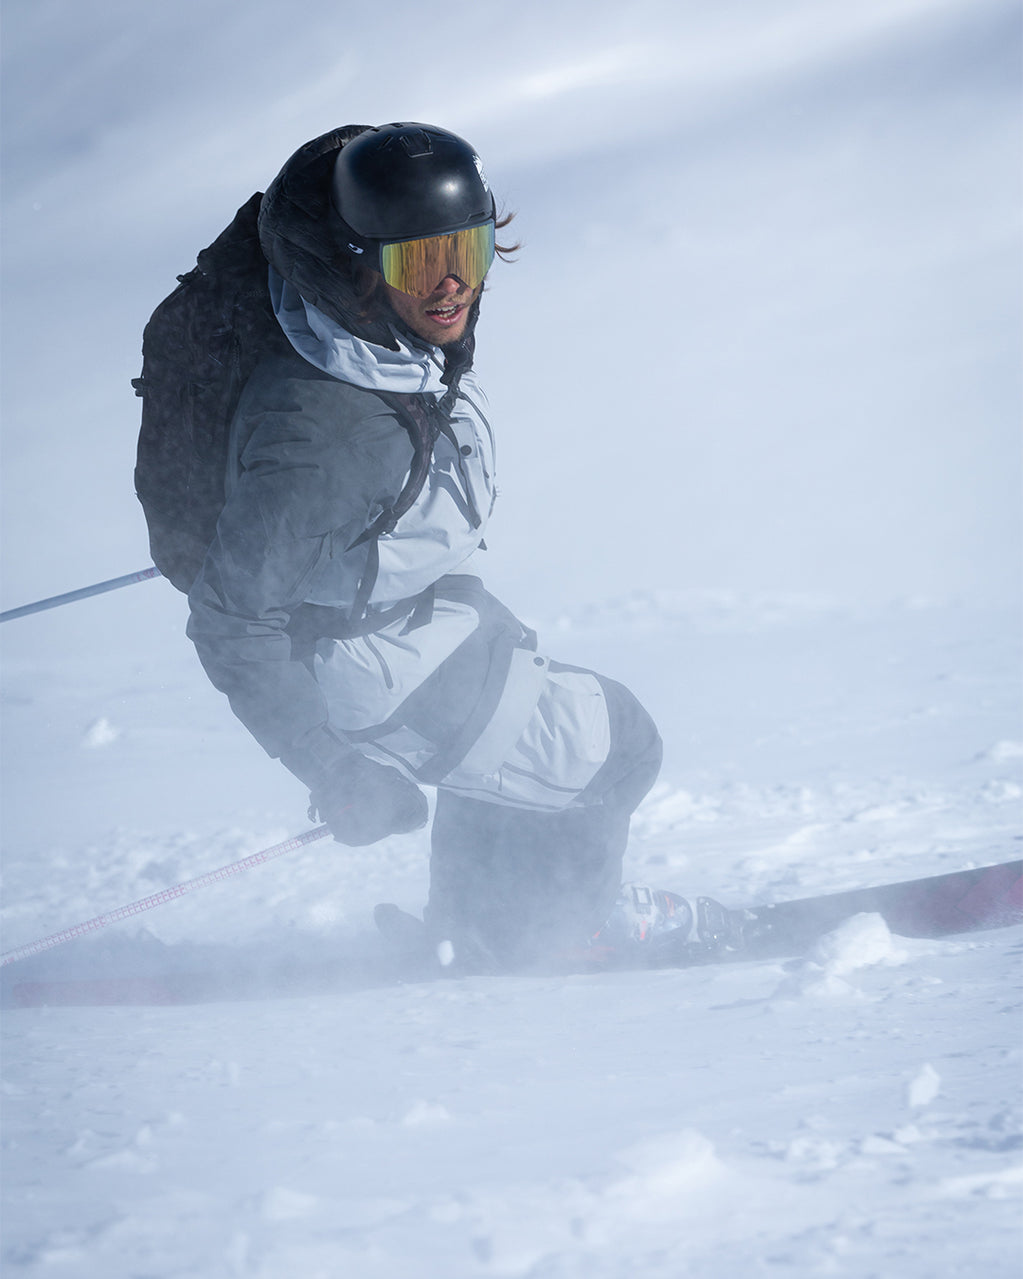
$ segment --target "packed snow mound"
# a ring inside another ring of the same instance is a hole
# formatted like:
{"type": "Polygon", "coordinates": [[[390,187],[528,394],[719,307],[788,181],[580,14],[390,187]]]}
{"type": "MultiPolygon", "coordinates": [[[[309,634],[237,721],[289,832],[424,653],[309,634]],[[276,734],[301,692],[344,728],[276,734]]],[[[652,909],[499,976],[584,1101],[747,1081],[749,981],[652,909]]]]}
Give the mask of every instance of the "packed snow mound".
{"type": "Polygon", "coordinates": [[[941,1090],[941,1076],[930,1063],[925,1063],[913,1077],[907,1086],[907,1101],[909,1106],[914,1109],[925,1107],[931,1104],[938,1096],[941,1090]]]}
{"type": "Polygon", "coordinates": [[[858,969],[878,964],[903,964],[908,957],[905,951],[897,947],[887,925],[881,915],[874,913],[863,913],[854,916],[819,940],[806,961],[831,975],[844,976],[858,969]]]}
{"type": "Polygon", "coordinates": [[[117,727],[107,718],[103,716],[93,721],[87,728],[82,739],[82,746],[88,749],[99,749],[116,742],[121,735],[121,730],[117,727]]]}
{"type": "Polygon", "coordinates": [[[908,953],[896,945],[889,929],[881,915],[874,913],[862,913],[854,916],[821,938],[804,958],[797,962],[774,994],[778,999],[803,997],[820,998],[863,997],[847,979],[858,970],[878,965],[897,966],[908,961],[908,953]]]}
{"type": "Polygon", "coordinates": [[[606,1198],[637,1219],[663,1216],[665,1204],[707,1187],[723,1175],[725,1170],[710,1139],[697,1131],[687,1129],[677,1132],[660,1134],[619,1151],[614,1158],[629,1170],[629,1175],[612,1183],[605,1193],[606,1198]]]}

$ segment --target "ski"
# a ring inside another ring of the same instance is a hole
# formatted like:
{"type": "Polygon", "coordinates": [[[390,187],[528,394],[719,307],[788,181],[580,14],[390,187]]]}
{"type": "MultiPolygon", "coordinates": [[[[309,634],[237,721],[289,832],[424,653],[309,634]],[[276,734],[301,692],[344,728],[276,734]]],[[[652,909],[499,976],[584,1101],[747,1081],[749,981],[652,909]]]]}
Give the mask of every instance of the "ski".
{"type": "MultiPolygon", "coordinates": [[[[693,898],[690,912],[695,927],[670,929],[637,946],[618,949],[597,945],[565,956],[553,967],[562,972],[597,972],[608,969],[681,967],[788,957],[803,953],[820,937],[859,913],[879,913],[893,933],[907,937],[934,938],[1023,924],[1023,861],[1014,861],[884,885],[743,908],[727,908],[708,898],[693,898]]],[[[260,970],[224,955],[199,954],[176,970],[118,976],[110,972],[68,979],[37,970],[31,960],[9,966],[0,985],[0,1002],[6,1007],[130,1004],[169,1005],[228,1000],[276,998],[302,993],[321,993],[442,977],[441,965],[427,960],[414,920],[391,906],[377,909],[377,923],[384,940],[382,947],[357,949],[350,940],[330,962],[293,960],[282,970],[260,970]]],[[[684,902],[672,893],[656,893],[661,898],[684,902]]]]}
{"type": "Polygon", "coordinates": [[[934,938],[1009,926],[1023,922],[1023,859],[890,884],[732,910],[706,898],[696,899],[700,938],[696,942],[668,932],[653,940],[652,966],[684,966],[700,962],[776,958],[802,953],[819,938],[856,914],[878,913],[892,932],[905,937],[934,938]]]}

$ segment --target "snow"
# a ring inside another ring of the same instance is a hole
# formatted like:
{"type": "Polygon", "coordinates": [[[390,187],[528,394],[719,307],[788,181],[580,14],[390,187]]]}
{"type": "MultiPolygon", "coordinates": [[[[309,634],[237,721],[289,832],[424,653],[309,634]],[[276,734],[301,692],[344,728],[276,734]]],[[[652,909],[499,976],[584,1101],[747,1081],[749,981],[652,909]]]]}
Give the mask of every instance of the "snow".
{"type": "MultiPolygon", "coordinates": [[[[269,0],[182,0],[177,6],[20,0],[5,8],[5,608],[145,566],[146,543],[131,484],[140,326],[173,279],[300,142],[349,119],[433,118],[473,139],[527,243],[519,264],[496,275],[480,330],[480,365],[500,431],[502,495],[492,531],[488,583],[540,633],[546,652],[623,680],[655,714],[666,743],[664,771],[633,823],[626,878],[738,905],[891,882],[1019,857],[1023,803],[1023,704],[1020,691],[1018,10],[1002,0],[867,0],[854,7],[802,3],[454,6],[446,65],[424,56],[421,8],[393,5],[384,57],[377,15],[308,0],[285,25],[269,0]]],[[[481,977],[383,985],[353,967],[381,900],[418,912],[428,884],[423,833],[353,850],[323,840],[3,971],[3,981],[135,980],[135,1002],[3,1009],[3,1273],[23,1279],[487,1279],[716,1279],[728,1275],[1016,1279],[1023,1175],[1019,928],[924,941],[894,936],[879,915],[857,915],[792,959],[647,973],[481,977]],[[159,980],[211,974],[215,987],[180,1004],[159,1003],[159,980]]],[[[238,861],[306,829],[303,788],[260,752],[207,683],[183,635],[185,603],[165,582],[151,581],[3,626],[3,949],[8,950],[238,861]]]]}
{"type": "Polygon", "coordinates": [[[7,1211],[11,1273],[63,1273],[250,1275],[579,1275],[769,1273],[1013,1274],[1017,1265],[1020,1119],[1008,1103],[1018,1085],[1018,1052],[1008,1050],[1004,992],[1014,966],[1003,942],[973,942],[917,959],[908,972],[864,982],[862,1002],[774,1001],[772,971],[736,969],[595,979],[474,981],[265,1003],[222,1003],[177,1009],[56,1009],[11,1017],[7,1131],[20,1153],[7,1211]],[[943,1094],[924,1103],[912,1083],[933,1057],[942,1062],[943,1094]]]}
{"type": "Polygon", "coordinates": [[[860,914],[853,917],[821,938],[802,961],[795,963],[775,993],[775,997],[860,998],[858,987],[848,980],[848,975],[860,969],[877,964],[899,965],[907,960],[907,954],[893,943],[892,936],[883,918],[875,914],[860,914]]]}
{"type": "MultiPolygon", "coordinates": [[[[893,936],[878,915],[856,915],[794,959],[656,973],[454,979],[385,987],[344,973],[344,958],[380,899],[417,909],[425,891],[427,842],[418,834],[359,851],[320,842],[15,967],[21,980],[220,973],[221,989],[186,1004],[7,1009],[4,1016],[5,1266],[10,1275],[208,1276],[569,1277],[872,1274],[1015,1276],[1023,1157],[1018,928],[925,942],[893,936]]],[[[672,762],[638,816],[626,869],[629,878],[741,904],[898,879],[1017,857],[1021,800],[991,788],[1019,784],[1020,758],[995,748],[1012,736],[1018,684],[1013,618],[959,609],[771,612],[734,600],[725,626],[720,608],[616,610],[549,628],[560,649],[599,653],[614,676],[685,649],[685,686],[662,722],[672,762]]],[[[302,827],[298,785],[263,794],[233,825],[152,818],[124,779],[158,776],[167,745],[187,740],[204,690],[198,670],[173,685],[125,672],[77,688],[124,731],[100,750],[82,750],[80,713],[59,681],[7,706],[7,736],[30,741],[33,719],[49,724],[56,767],[75,759],[104,803],[79,829],[33,805],[29,773],[46,770],[36,754],[13,773],[7,801],[5,944],[8,948],[242,858],[302,827]],[[119,796],[131,823],[102,829],[119,796]]],[[[212,758],[229,778],[259,759],[224,715],[207,723],[200,752],[165,764],[193,814],[212,758]]],[[[38,660],[11,658],[10,685],[29,688],[38,660]]],[[[107,619],[134,606],[127,594],[107,604],[107,619]]]]}

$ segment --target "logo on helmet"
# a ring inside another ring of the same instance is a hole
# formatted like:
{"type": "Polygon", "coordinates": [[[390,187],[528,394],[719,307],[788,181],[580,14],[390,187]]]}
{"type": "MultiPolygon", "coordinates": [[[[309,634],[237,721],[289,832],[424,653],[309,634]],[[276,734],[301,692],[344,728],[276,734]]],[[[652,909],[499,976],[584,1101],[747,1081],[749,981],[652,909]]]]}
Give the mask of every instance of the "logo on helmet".
{"type": "Polygon", "coordinates": [[[489,191],[489,186],[480,157],[474,151],[472,157],[474,165],[478,173],[485,191],[489,191]]]}

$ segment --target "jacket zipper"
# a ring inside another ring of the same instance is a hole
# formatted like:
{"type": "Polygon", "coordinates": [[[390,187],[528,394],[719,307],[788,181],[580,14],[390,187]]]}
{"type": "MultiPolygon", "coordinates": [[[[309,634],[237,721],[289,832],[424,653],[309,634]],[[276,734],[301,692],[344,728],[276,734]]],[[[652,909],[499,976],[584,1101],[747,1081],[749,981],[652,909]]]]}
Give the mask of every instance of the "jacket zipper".
{"type": "Polygon", "coordinates": [[[380,667],[385,681],[385,685],[388,690],[393,690],[394,686],[394,682],[392,674],[387,662],[372,640],[370,635],[364,637],[367,647],[376,659],[380,667]]]}

